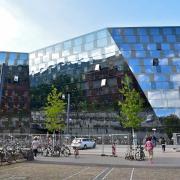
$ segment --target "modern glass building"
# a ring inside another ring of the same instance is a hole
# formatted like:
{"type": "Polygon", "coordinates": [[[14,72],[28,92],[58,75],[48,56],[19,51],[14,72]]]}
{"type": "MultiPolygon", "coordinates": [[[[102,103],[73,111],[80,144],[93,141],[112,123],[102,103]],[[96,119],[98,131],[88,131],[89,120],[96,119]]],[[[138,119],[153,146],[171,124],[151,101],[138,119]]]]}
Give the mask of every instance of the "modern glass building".
{"type": "Polygon", "coordinates": [[[84,35],[73,39],[31,52],[29,56],[30,58],[29,64],[31,81],[31,86],[37,86],[43,83],[48,83],[50,84],[63,74],[67,74],[69,78],[69,82],[64,85],[64,91],[74,94],[71,92],[80,89],[82,92],[82,96],[87,98],[89,103],[95,102],[109,106],[114,102],[121,98],[118,92],[118,88],[121,87],[121,79],[124,73],[128,73],[134,80],[134,85],[137,87],[144,97],[148,107],[154,112],[157,117],[174,114],[180,117],[180,27],[128,27],[126,28],[108,28],[84,35]],[[73,84],[76,84],[73,91],[70,87],[73,84]]]}
{"type": "Polygon", "coordinates": [[[30,106],[29,85],[29,74],[28,57],[28,53],[6,52],[0,52],[0,129],[1,133],[4,132],[29,132],[30,126],[30,106]]]}
{"type": "MultiPolygon", "coordinates": [[[[6,116],[6,112],[16,113],[16,117],[13,121],[13,127],[23,127],[17,123],[20,123],[21,115],[25,112],[30,112],[29,87],[30,82],[31,94],[31,110],[37,110],[43,106],[44,100],[46,98],[52,84],[54,84],[62,93],[66,95],[70,94],[70,119],[74,120],[70,122],[71,127],[84,128],[94,128],[105,127],[110,130],[110,127],[115,126],[119,110],[117,105],[119,100],[123,98],[119,91],[122,86],[121,81],[126,73],[133,81],[133,85],[141,94],[144,99],[144,116],[149,117],[156,118],[173,114],[180,117],[180,27],[118,27],[116,28],[107,28],[80,36],[69,40],[36,50],[28,54],[22,53],[0,52],[0,81],[0,93],[1,115],[6,116]]],[[[7,118],[4,118],[0,125],[7,127],[7,118]]],[[[43,116],[38,115],[39,119],[43,120],[43,116]]]]}

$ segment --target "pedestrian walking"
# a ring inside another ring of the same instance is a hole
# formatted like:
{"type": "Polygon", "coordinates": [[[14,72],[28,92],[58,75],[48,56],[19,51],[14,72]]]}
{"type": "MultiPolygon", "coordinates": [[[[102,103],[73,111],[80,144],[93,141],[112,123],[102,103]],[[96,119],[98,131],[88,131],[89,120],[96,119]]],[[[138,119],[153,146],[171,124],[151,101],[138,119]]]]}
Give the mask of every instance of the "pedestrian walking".
{"type": "Polygon", "coordinates": [[[74,148],[74,154],[75,158],[79,157],[79,151],[78,147],[74,147],[73,150],[74,148]]]}
{"type": "Polygon", "coordinates": [[[165,152],[166,142],[164,138],[165,137],[162,137],[161,142],[162,151],[165,152]]]}
{"type": "Polygon", "coordinates": [[[115,158],[116,154],[116,146],[114,142],[112,145],[112,156],[114,156],[115,158]]]}
{"type": "Polygon", "coordinates": [[[152,137],[148,137],[146,142],[145,145],[145,149],[148,153],[149,160],[152,165],[153,161],[152,163],[153,156],[153,152],[154,146],[152,142],[152,137]]]}
{"type": "Polygon", "coordinates": [[[32,142],[32,148],[34,155],[34,157],[36,157],[38,152],[38,149],[39,145],[40,145],[37,137],[34,137],[34,140],[32,142]]]}

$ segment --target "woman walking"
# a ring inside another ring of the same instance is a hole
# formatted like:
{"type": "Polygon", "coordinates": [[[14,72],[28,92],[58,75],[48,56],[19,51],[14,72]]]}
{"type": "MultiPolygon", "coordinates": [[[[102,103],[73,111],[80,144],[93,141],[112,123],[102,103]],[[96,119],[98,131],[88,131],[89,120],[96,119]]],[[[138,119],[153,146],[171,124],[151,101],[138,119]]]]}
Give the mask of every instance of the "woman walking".
{"type": "Polygon", "coordinates": [[[146,142],[145,145],[145,150],[148,151],[149,160],[152,165],[153,161],[152,163],[153,156],[153,152],[154,146],[152,142],[152,137],[148,137],[146,142]]]}

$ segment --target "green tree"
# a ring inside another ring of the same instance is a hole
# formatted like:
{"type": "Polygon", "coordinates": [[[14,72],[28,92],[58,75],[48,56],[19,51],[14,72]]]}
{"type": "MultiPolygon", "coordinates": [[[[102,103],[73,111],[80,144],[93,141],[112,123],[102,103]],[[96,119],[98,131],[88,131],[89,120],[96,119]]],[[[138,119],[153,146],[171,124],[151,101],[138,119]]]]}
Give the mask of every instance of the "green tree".
{"type": "Polygon", "coordinates": [[[65,110],[65,104],[61,98],[62,94],[59,92],[57,90],[53,85],[50,93],[48,94],[46,106],[44,108],[45,113],[46,117],[46,129],[47,127],[48,131],[53,132],[56,130],[61,130],[63,129],[65,125],[64,123],[63,114],[65,110]]]}
{"type": "Polygon", "coordinates": [[[143,120],[139,115],[143,108],[143,101],[140,95],[140,93],[135,90],[132,85],[132,81],[128,75],[125,75],[125,76],[122,82],[122,87],[119,91],[122,95],[123,96],[123,100],[118,102],[118,104],[120,108],[120,121],[123,126],[127,128],[132,128],[132,132],[134,135],[134,129],[137,129],[140,125],[143,120]]]}
{"type": "Polygon", "coordinates": [[[170,115],[166,117],[161,118],[163,119],[161,120],[164,126],[165,131],[167,134],[170,140],[172,138],[172,134],[180,131],[180,118],[179,118],[175,115],[170,115]]]}

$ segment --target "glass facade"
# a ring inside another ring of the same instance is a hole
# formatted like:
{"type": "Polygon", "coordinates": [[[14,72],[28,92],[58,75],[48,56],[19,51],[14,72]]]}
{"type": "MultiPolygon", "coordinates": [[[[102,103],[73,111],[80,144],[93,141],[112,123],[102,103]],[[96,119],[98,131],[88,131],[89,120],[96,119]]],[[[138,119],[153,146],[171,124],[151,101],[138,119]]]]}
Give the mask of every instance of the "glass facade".
{"type": "MultiPolygon", "coordinates": [[[[75,87],[83,89],[83,94],[94,101],[96,96],[103,101],[100,95],[103,95],[112,94],[120,87],[120,80],[118,80],[118,74],[130,70],[131,76],[136,79],[137,87],[140,87],[146,99],[153,109],[157,116],[164,116],[171,114],[175,114],[180,117],[180,32],[180,27],[135,27],[130,28],[109,28],[94,32],[60,43],[35,51],[30,53],[29,70],[31,81],[31,87],[37,86],[43,83],[51,84],[52,81],[63,74],[67,74],[74,77],[69,82],[79,84],[75,87]],[[106,83],[108,84],[109,88],[104,88],[103,93],[101,83],[103,79],[107,79],[106,83]],[[95,70],[96,64],[100,64],[100,71],[95,70]],[[113,81],[116,86],[111,85],[113,81]],[[110,76],[115,79],[110,80],[110,76]]],[[[65,85],[66,92],[70,91],[69,85],[65,85]]],[[[2,55],[2,61],[4,61],[3,54],[2,55]]],[[[108,98],[113,101],[111,96],[108,98]]]]}
{"type": "Polygon", "coordinates": [[[180,34],[179,36],[180,27],[145,27],[139,28],[110,28],[109,30],[113,38],[117,45],[125,60],[129,66],[138,83],[146,96],[147,99],[154,110],[157,116],[166,116],[171,114],[175,114],[180,117],[180,74],[179,70],[180,58],[180,34]]]}
{"type": "Polygon", "coordinates": [[[5,52],[0,52],[0,121],[1,127],[0,125],[1,132],[29,132],[30,128],[30,107],[29,86],[29,68],[28,61],[29,57],[28,53],[5,52]]]}

